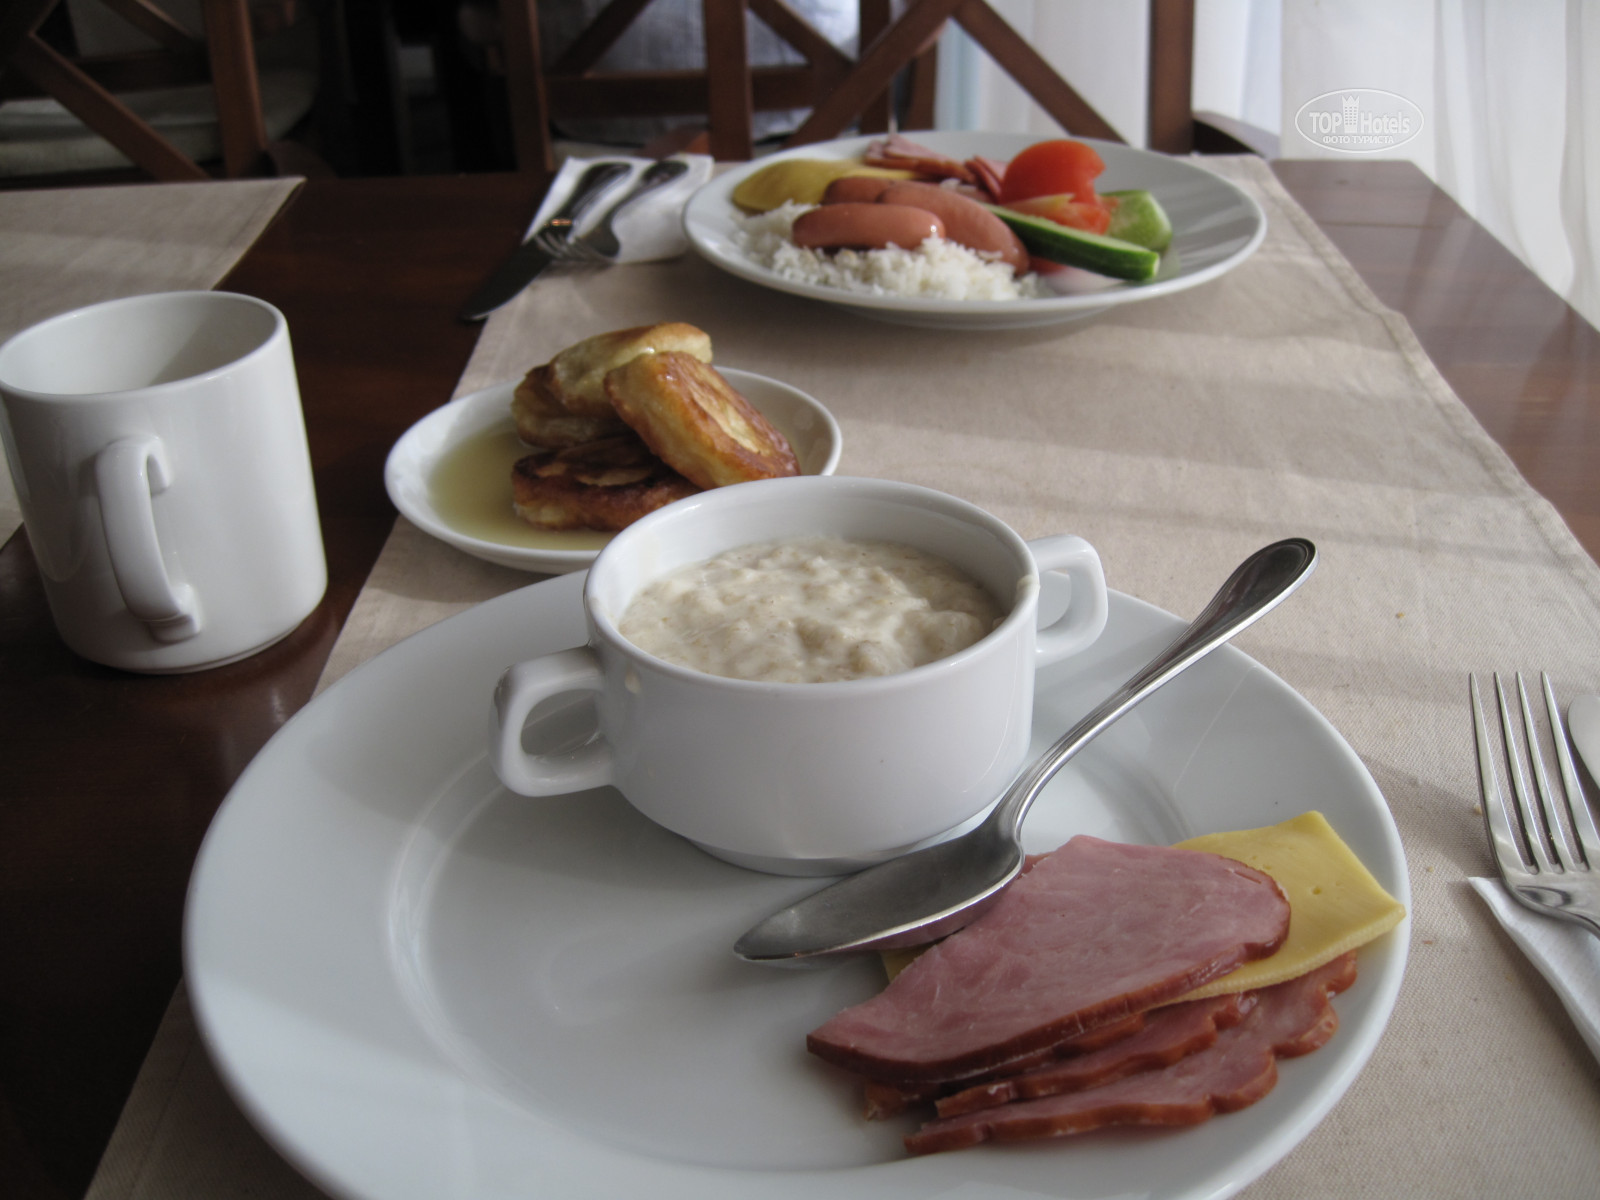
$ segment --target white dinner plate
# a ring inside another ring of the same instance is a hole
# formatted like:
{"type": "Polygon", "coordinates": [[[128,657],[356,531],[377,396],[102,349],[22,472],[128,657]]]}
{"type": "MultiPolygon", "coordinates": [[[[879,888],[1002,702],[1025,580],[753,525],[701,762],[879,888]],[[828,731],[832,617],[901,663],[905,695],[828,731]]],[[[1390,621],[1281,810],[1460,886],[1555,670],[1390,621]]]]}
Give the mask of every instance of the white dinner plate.
{"type": "MultiPolygon", "coordinates": [[[[1340,1031],[1317,1053],[1283,1062],[1278,1087],[1254,1106],[1187,1130],[1104,1132],[1042,1145],[987,1146],[912,1160],[899,1147],[907,1121],[865,1122],[854,1084],[804,1051],[805,1032],[883,984],[875,959],[806,972],[744,964],[730,953],[735,938],[756,920],[817,886],[817,881],[755,874],[713,859],[639,816],[610,788],[544,801],[515,797],[499,786],[484,757],[491,688],[509,662],[582,642],[581,574],[537,583],[463,613],[403,642],[337,682],[283,727],[240,778],[208,830],[191,883],[185,926],[185,969],[203,1037],[230,1090],[272,1145],[328,1192],[368,1200],[651,1198],[655,1200],[925,1200],[929,1197],[1220,1197],[1246,1184],[1292,1148],[1346,1091],[1379,1040],[1403,977],[1409,922],[1361,951],[1359,982],[1336,999],[1340,1031]]],[[[1162,844],[1207,831],[1264,825],[1319,808],[1393,896],[1409,901],[1402,846],[1382,796],[1355,753],[1306,701],[1243,653],[1224,647],[1119,722],[1065,768],[1037,802],[1026,828],[1030,849],[1049,849],[1076,833],[1162,844]]],[[[1113,592],[1109,627],[1093,648],[1040,674],[1034,735],[1040,749],[1170,640],[1181,623],[1162,611],[1113,592]]]]}
{"type": "MultiPolygon", "coordinates": [[[[474,556],[517,569],[554,574],[586,568],[611,535],[599,532],[538,530],[517,519],[511,508],[510,468],[515,459],[531,452],[517,438],[509,407],[516,383],[507,382],[467,395],[438,408],[416,423],[396,442],[385,464],[385,486],[395,507],[420,529],[474,556]]],[[[809,395],[781,382],[743,370],[718,367],[728,382],[789,439],[803,474],[832,475],[841,453],[841,434],[829,410],[809,395]]]]}
{"type": "MultiPolygon", "coordinates": [[[[748,258],[736,241],[741,213],[730,200],[733,191],[744,178],[782,158],[858,158],[874,138],[859,137],[796,147],[718,175],[695,194],[685,209],[685,231],[693,247],[713,264],[734,275],[774,289],[839,305],[863,316],[899,324],[964,329],[1000,329],[1048,325],[1084,317],[1113,306],[1171,294],[1207,282],[1238,266],[1256,249],[1265,235],[1266,219],[1258,204],[1236,185],[1185,159],[1088,138],[1106,164],[1096,188],[1102,191],[1141,189],[1150,191],[1168,212],[1175,236],[1153,281],[1127,284],[1080,270],[1063,273],[1069,293],[1015,301],[964,301],[872,295],[788,279],[748,258]]],[[[962,160],[977,154],[1004,161],[1044,138],[1034,135],[968,132],[918,132],[915,142],[962,160]]]]}

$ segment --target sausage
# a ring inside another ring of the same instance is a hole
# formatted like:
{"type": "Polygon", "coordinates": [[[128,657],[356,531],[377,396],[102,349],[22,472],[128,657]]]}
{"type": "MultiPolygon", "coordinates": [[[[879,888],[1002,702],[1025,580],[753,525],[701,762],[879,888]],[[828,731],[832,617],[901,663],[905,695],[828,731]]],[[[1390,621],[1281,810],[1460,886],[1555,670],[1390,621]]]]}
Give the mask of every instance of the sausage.
{"type": "Polygon", "coordinates": [[[891,246],[914,250],[927,238],[945,236],[944,224],[938,216],[922,208],[878,203],[838,203],[824,205],[807,211],[795,220],[791,234],[794,244],[805,249],[882,249],[891,246]]]}
{"type": "Polygon", "coordinates": [[[879,195],[877,203],[887,205],[903,205],[921,208],[938,216],[944,224],[946,238],[975,251],[996,255],[1019,275],[1027,273],[1029,255],[1016,234],[1000,219],[977,202],[939,185],[915,182],[894,182],[879,195]]]}
{"type": "Polygon", "coordinates": [[[821,199],[821,204],[850,203],[872,203],[878,200],[883,191],[898,181],[892,178],[880,176],[845,176],[832,181],[825,190],[821,199]]]}

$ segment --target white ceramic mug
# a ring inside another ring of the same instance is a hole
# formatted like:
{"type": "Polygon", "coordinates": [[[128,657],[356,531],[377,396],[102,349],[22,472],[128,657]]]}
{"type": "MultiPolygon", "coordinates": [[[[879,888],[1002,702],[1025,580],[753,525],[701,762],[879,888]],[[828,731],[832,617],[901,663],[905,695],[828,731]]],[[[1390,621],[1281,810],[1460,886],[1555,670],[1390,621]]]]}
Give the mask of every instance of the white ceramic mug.
{"type": "Polygon", "coordinates": [[[245,657],[283,638],[315,608],[325,591],[327,575],[306,436],[287,326],[281,311],[257,298],[218,292],[176,292],[119,299],[62,314],[17,334],[0,347],[0,432],[55,625],[70,648],[89,660],[133,671],[161,673],[197,670],[245,657]]]}
{"type": "Polygon", "coordinates": [[[1058,536],[1027,543],[1003,522],[965,501],[913,485],[847,477],[796,477],[713,489],[653,513],[617,535],[596,558],[583,592],[589,644],[512,666],[497,684],[491,719],[491,760],[502,782],[521,795],[553,795],[613,784],[643,814],[721,858],[755,869],[788,874],[831,874],[879,861],[953,828],[989,807],[1010,782],[1029,748],[1035,668],[1087,648],[1105,627],[1108,596],[1098,555],[1081,537],[1058,536]],[[616,627],[634,594],[652,580],[737,546],[816,534],[904,543],[962,568],[1010,609],[995,630],[961,652],[899,674],[827,683],[762,683],[713,676],[663,661],[628,642],[616,627]],[[568,709],[580,694],[593,692],[599,735],[576,750],[541,755],[525,749],[525,726],[553,710],[568,709]],[[1071,580],[1066,612],[1046,629],[1037,629],[1041,570],[1060,570],[1071,580]]]}

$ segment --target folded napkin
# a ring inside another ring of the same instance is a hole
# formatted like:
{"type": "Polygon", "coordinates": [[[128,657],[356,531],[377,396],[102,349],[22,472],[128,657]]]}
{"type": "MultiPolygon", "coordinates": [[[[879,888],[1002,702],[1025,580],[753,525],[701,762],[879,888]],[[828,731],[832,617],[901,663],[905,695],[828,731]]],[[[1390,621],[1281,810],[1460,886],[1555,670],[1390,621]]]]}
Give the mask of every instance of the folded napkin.
{"type": "MultiPolygon", "coordinates": [[[[689,249],[682,227],[682,210],[695,191],[712,177],[714,163],[711,156],[682,154],[673,156],[689,165],[686,174],[633,203],[617,218],[614,228],[622,248],[616,260],[623,263],[648,261],[676,257],[689,249]]],[[[579,237],[602,218],[605,212],[625,195],[639,175],[655,160],[608,154],[604,159],[567,158],[561,167],[529,229],[530,234],[549,219],[570,194],[578,178],[594,161],[619,161],[630,166],[632,172],[626,180],[612,185],[584,217],[578,228],[579,237]]]]}
{"type": "Polygon", "coordinates": [[[1503,927],[1553,987],[1594,1056],[1600,1061],[1600,940],[1580,926],[1531,911],[1512,898],[1498,879],[1472,877],[1468,882],[1483,899],[1503,927]]]}

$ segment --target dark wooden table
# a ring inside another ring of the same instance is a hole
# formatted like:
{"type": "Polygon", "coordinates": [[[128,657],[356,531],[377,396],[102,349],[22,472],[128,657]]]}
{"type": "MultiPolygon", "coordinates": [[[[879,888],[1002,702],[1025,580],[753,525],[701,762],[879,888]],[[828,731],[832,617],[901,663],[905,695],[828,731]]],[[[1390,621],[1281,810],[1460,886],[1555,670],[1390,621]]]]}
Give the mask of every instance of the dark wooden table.
{"type": "MultiPolygon", "coordinates": [[[[181,914],[189,871],[208,821],[238,774],[276,729],[305,703],[394,518],[381,481],[383,460],[399,433],[449,395],[473,348],[477,329],[456,323],[455,309],[527,224],[541,190],[531,176],[482,176],[310,181],[298,192],[222,286],[268,299],[286,312],[294,338],[330,568],[330,592],[315,614],[286,641],[243,663],[187,677],[136,678],[78,660],[56,639],[24,533],[0,548],[0,926],[0,1196],[59,1200],[84,1194],[179,976],[181,914]]],[[[1600,336],[1409,163],[1340,162],[1278,163],[1279,176],[1385,302],[1404,313],[1453,387],[1541,492],[1554,502],[1592,555],[1600,552],[1600,336]]]]}
{"type": "Polygon", "coordinates": [[[1555,505],[1591,556],[1600,558],[1600,334],[1413,165],[1400,162],[1291,161],[1274,164],[1279,178],[1351,262],[1382,301],[1404,314],[1448,382],[1537,490],[1555,505]]]}

